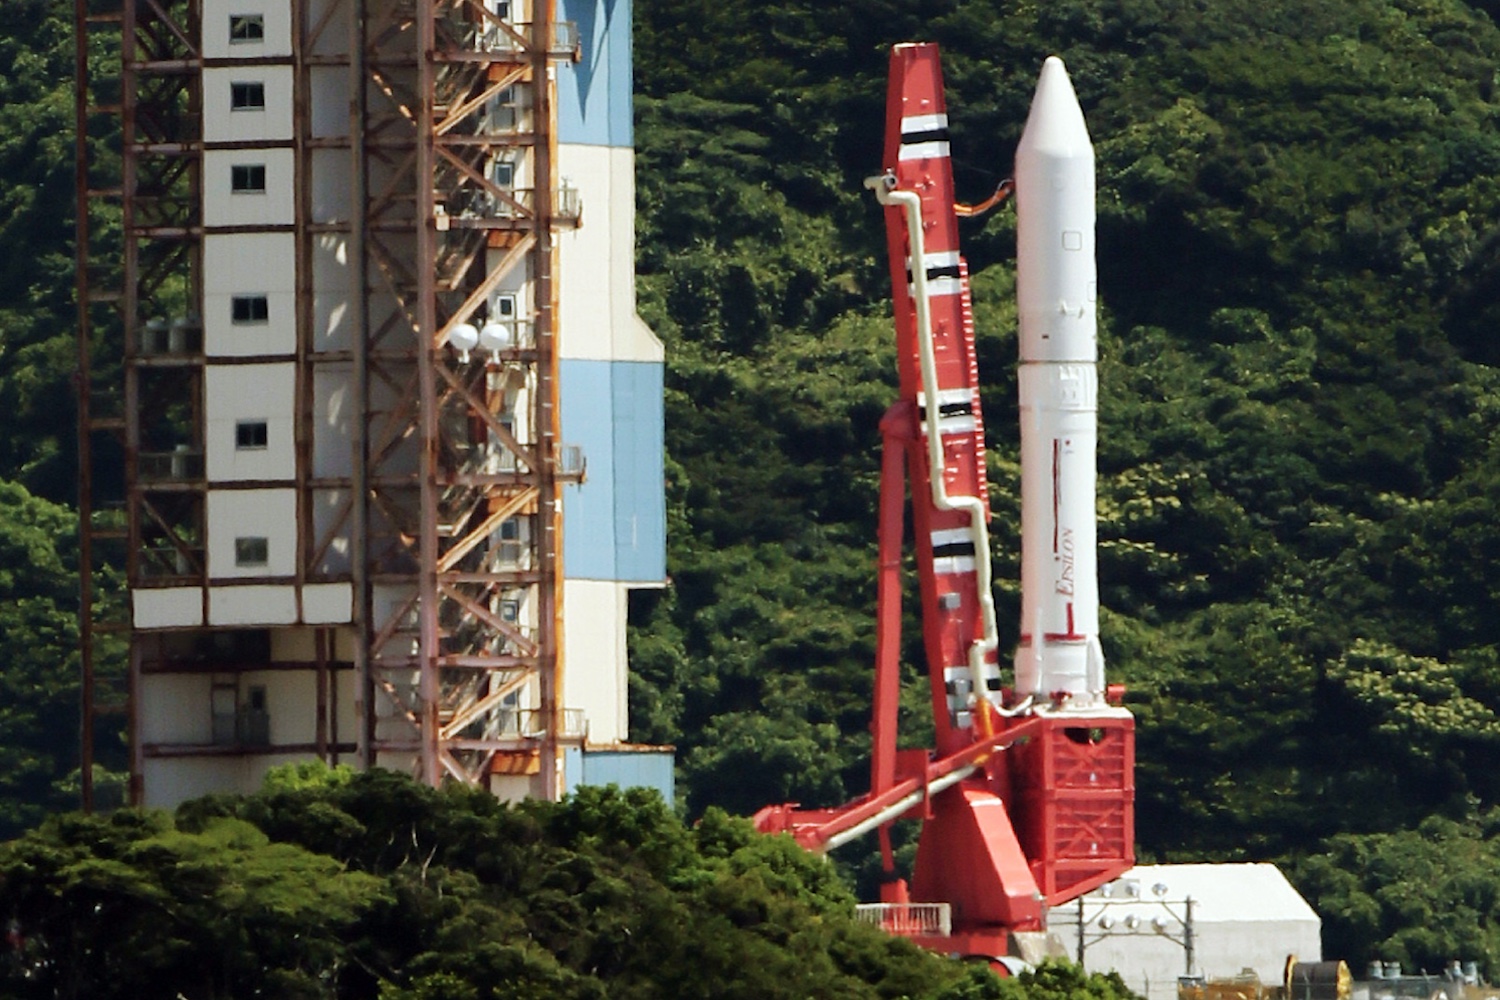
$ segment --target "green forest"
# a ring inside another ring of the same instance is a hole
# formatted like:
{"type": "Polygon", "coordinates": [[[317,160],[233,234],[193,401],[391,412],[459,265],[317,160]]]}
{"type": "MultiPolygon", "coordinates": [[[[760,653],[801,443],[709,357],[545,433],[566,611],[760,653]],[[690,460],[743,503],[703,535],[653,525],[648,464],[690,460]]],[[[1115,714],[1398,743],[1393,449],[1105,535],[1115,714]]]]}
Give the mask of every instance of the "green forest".
{"type": "MultiPolygon", "coordinates": [[[[1138,720],[1138,842],[1143,861],[1277,860],[1324,918],[1324,953],[1358,966],[1375,956],[1432,969],[1457,956],[1500,972],[1500,326],[1500,5],[1488,0],[812,0],[636,0],[635,31],[639,310],[667,347],[668,588],[632,597],[632,738],[677,745],[684,818],[746,814],[772,801],[833,804],[865,788],[872,656],[879,418],[894,395],[895,363],[880,213],[859,182],[879,167],[888,46],[917,38],[942,45],[959,196],[978,201],[1005,177],[1043,57],[1066,59],[1098,152],[1101,325],[1100,565],[1106,657],[1138,720]]],[[[77,688],[72,374],[71,37],[63,5],[42,0],[0,3],[0,413],[0,799],[0,836],[18,835],[74,801],[77,688]]],[[[986,407],[1001,642],[1019,610],[1013,213],[965,222],[986,407]]],[[[199,814],[123,832],[86,824],[67,836],[139,838],[256,837],[199,814]]],[[[921,746],[928,703],[916,620],[909,621],[904,729],[921,746]]],[[[869,878],[866,847],[838,858],[852,886],[869,878]]]]}
{"type": "Polygon", "coordinates": [[[273,771],[261,793],[247,797],[209,797],[168,813],[120,810],[107,816],[61,815],[0,848],[0,909],[23,913],[0,956],[0,995],[12,1000],[268,997],[277,1000],[656,1000],[660,998],[904,998],[930,1000],[1130,1000],[1118,977],[1084,976],[1074,966],[1053,962],[1006,981],[979,965],[950,962],[853,919],[852,897],[830,866],[784,839],[756,835],[748,821],[711,808],[689,829],[653,791],[586,788],[562,804],[533,801],[511,808],[484,791],[457,786],[435,791],[394,773],[293,765],[273,771]]]}

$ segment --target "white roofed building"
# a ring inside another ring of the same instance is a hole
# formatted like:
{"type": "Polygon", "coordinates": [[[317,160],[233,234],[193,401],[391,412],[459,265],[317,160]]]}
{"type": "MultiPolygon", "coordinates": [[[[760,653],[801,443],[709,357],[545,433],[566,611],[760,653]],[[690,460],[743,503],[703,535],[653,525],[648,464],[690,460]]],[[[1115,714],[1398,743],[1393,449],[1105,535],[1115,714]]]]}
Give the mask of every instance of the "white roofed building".
{"type": "Polygon", "coordinates": [[[1252,969],[1266,985],[1281,983],[1288,955],[1304,962],[1321,961],[1321,919],[1274,864],[1139,865],[1117,880],[1050,914],[1049,928],[1090,972],[1118,971],[1128,987],[1151,1000],[1175,999],[1179,976],[1227,978],[1252,969]]]}

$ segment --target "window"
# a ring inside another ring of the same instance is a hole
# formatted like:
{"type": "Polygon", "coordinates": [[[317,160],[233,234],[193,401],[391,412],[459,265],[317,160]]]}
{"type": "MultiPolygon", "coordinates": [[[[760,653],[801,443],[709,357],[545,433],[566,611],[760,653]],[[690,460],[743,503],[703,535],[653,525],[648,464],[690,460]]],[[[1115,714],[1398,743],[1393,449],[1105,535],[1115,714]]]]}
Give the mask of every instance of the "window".
{"type": "MultiPolygon", "coordinates": [[[[517,457],[514,451],[500,439],[492,433],[491,438],[492,447],[496,450],[498,457],[498,471],[507,473],[517,471],[517,457]]],[[[514,415],[510,413],[504,413],[499,416],[498,421],[501,427],[514,438],[515,429],[514,424],[514,415]]],[[[519,536],[518,527],[514,532],[511,537],[507,539],[505,525],[513,522],[507,521],[501,525],[502,535],[502,541],[515,541],[519,536]]]]}
{"type": "Polygon", "coordinates": [[[507,130],[517,128],[518,118],[517,108],[518,104],[518,94],[516,86],[508,86],[496,96],[493,111],[493,127],[498,129],[507,130]]]}
{"type": "Polygon", "coordinates": [[[236,450],[265,450],[268,445],[268,422],[264,420],[237,421],[236,428],[236,450]]]}
{"type": "Polygon", "coordinates": [[[250,164],[248,165],[232,165],[231,170],[231,190],[235,193],[264,193],[266,189],[266,168],[264,164],[250,164]]]}
{"type": "Polygon", "coordinates": [[[266,105],[265,96],[265,83],[258,82],[231,82],[231,111],[263,111],[266,105]]]}
{"type": "Polygon", "coordinates": [[[516,166],[515,162],[510,160],[497,160],[494,165],[493,178],[496,186],[507,189],[513,188],[515,180],[516,166]]]}
{"type": "Polygon", "coordinates": [[[499,540],[496,546],[497,556],[501,563],[514,566],[520,562],[522,553],[520,518],[513,517],[501,522],[499,529],[499,540]]]}
{"type": "Polygon", "coordinates": [[[259,43],[264,41],[264,16],[260,14],[231,14],[229,20],[230,44],[259,43]]]}
{"type": "Polygon", "coordinates": [[[234,324],[258,324],[268,322],[269,311],[268,304],[268,296],[263,294],[237,295],[231,298],[231,319],[234,324]]]}
{"type": "Polygon", "coordinates": [[[514,320],[516,316],[516,296],[512,293],[504,293],[496,296],[495,303],[494,318],[504,322],[514,320]]]}
{"type": "Polygon", "coordinates": [[[268,539],[264,537],[236,537],[235,542],[235,561],[237,567],[265,567],[268,562],[268,539]]]}
{"type": "Polygon", "coordinates": [[[506,598],[499,602],[501,620],[509,624],[518,624],[520,619],[520,599],[506,598]]]}

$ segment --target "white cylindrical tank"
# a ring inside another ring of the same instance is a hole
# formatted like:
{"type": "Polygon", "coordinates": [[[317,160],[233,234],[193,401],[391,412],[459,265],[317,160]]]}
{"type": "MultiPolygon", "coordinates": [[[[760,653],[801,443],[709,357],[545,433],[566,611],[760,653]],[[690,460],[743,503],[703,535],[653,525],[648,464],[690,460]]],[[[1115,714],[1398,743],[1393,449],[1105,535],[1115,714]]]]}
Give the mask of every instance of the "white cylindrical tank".
{"type": "Polygon", "coordinates": [[[1105,681],[1099,642],[1095,488],[1097,428],[1095,210],[1094,153],[1078,101],[1061,59],[1050,56],[1044,64],[1015,160],[1018,243],[1019,383],[1022,454],[1022,618],[1015,662],[1016,693],[1078,707],[1093,707],[1104,703],[1105,681]]]}

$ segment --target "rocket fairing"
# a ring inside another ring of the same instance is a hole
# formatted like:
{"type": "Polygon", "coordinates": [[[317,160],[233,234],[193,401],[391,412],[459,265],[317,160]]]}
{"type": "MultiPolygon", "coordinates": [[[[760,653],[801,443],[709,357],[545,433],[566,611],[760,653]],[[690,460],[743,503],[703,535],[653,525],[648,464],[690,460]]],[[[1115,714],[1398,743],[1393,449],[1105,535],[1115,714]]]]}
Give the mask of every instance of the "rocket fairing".
{"type": "Polygon", "coordinates": [[[1077,709],[1103,706],[1106,690],[1099,630],[1096,536],[1097,357],[1094,153],[1080,106],[1061,59],[1046,59],[1015,157],[1022,489],[1022,632],[1014,661],[1016,694],[1077,709]]]}

